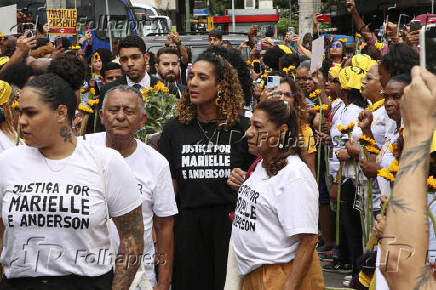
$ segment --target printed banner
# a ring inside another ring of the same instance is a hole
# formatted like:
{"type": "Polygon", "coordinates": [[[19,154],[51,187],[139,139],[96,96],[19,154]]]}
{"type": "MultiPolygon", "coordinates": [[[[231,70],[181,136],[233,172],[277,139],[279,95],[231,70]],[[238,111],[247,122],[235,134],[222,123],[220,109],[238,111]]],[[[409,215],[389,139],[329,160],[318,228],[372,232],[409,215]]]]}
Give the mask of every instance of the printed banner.
{"type": "Polygon", "coordinates": [[[47,9],[47,17],[49,25],[49,33],[51,34],[72,35],[76,34],[77,16],[77,9],[47,9]]]}

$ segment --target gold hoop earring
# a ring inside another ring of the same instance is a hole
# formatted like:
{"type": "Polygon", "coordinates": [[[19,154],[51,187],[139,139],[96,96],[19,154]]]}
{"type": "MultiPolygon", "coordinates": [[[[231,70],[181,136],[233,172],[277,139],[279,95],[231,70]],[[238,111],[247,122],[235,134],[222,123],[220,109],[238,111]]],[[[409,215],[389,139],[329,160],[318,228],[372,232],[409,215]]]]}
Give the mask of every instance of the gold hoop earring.
{"type": "Polygon", "coordinates": [[[223,101],[222,96],[222,92],[220,91],[218,91],[217,98],[216,97],[215,102],[216,106],[220,107],[221,105],[222,107],[223,101]]]}

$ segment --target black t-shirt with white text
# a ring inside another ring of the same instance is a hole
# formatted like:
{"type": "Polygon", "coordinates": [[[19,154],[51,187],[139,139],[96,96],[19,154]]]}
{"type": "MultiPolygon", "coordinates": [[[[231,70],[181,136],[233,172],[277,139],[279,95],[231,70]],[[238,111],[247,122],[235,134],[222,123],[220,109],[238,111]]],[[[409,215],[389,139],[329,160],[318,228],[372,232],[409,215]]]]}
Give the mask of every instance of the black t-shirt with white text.
{"type": "Polygon", "coordinates": [[[169,161],[172,178],[176,179],[180,196],[181,208],[195,208],[207,206],[230,204],[235,204],[237,193],[228,186],[226,182],[233,168],[241,168],[246,171],[256,157],[248,153],[248,145],[244,134],[249,125],[248,118],[241,117],[241,121],[228,130],[218,130],[215,123],[205,123],[199,122],[195,119],[188,125],[182,124],[178,119],[171,119],[164,127],[159,143],[159,150],[169,161]]]}

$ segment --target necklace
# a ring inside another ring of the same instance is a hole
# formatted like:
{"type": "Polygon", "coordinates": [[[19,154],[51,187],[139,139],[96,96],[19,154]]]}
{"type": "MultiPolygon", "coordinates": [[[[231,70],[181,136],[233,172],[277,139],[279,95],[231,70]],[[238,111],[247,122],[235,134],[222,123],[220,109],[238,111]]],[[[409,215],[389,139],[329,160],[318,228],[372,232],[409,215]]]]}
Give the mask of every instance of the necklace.
{"type": "Polygon", "coordinates": [[[207,144],[210,149],[214,144],[212,141],[212,140],[215,135],[217,130],[216,131],[216,126],[213,133],[211,137],[209,138],[207,135],[207,131],[205,131],[198,120],[197,118],[197,123],[201,131],[207,140],[208,141],[207,143],[209,144],[207,144]]]}

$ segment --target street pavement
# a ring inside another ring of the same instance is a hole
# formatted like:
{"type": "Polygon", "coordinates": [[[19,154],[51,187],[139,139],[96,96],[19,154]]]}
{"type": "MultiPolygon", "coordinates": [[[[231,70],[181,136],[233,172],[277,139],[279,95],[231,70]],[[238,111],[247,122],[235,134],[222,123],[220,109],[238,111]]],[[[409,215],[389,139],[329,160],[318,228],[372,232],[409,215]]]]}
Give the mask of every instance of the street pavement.
{"type": "MultiPolygon", "coordinates": [[[[324,280],[325,284],[325,287],[346,288],[342,284],[346,275],[344,274],[339,273],[335,273],[327,272],[323,271],[324,280]]],[[[321,261],[321,265],[327,264],[328,263],[322,262],[321,261]]]]}

